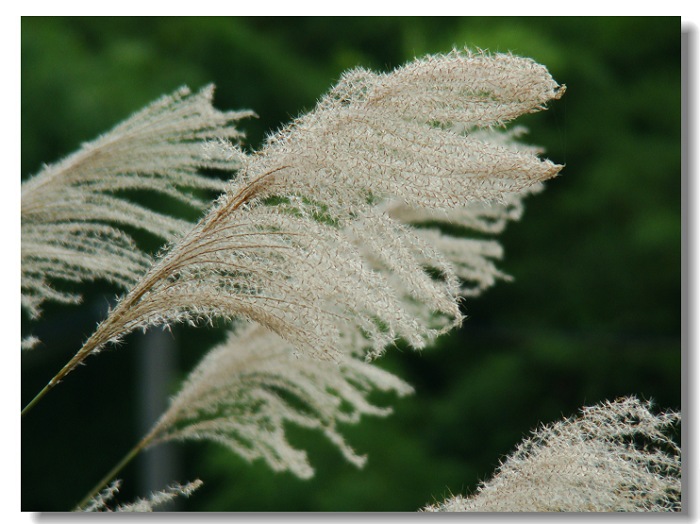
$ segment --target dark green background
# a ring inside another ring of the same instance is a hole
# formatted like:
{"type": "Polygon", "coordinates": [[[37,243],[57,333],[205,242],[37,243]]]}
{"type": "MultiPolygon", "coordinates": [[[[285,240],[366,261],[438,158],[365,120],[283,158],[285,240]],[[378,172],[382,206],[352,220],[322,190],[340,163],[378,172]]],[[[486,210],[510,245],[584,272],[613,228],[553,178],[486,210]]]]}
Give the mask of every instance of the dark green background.
{"type": "MultiPolygon", "coordinates": [[[[178,480],[202,479],[206,485],[180,509],[227,511],[412,511],[449,494],[470,491],[532,427],[574,413],[579,406],[630,394],[654,399],[661,408],[681,407],[681,37],[680,18],[108,18],[22,18],[22,177],[38,172],[42,163],[56,161],[152,100],[185,84],[195,89],[213,81],[217,86],[215,105],[222,109],[253,108],[261,118],[243,123],[252,147],[289,119],[310,108],[346,68],[360,65],[386,71],[418,55],[467,46],[528,56],[546,65],[558,82],[568,84],[567,94],[547,111],[521,119],[532,130],[528,140],[546,147],[548,157],[567,166],[545,191],[529,200],[523,221],[511,225],[501,239],[507,255],[500,266],[516,280],[502,283],[464,306],[469,317],[464,327],[421,354],[395,349],[378,363],[415,385],[416,395],[404,399],[376,398],[396,408],[389,419],[369,419],[345,432],[351,445],[370,456],[364,471],[355,470],[321,435],[293,429],[292,442],[307,448],[318,475],[308,482],[272,472],[263,464],[248,465],[217,445],[198,443],[175,446],[182,460],[178,480]]],[[[92,358],[39,404],[22,422],[22,510],[68,510],[144,433],[136,424],[137,344],[129,338],[123,347],[92,358]]],[[[76,350],[93,329],[116,290],[100,284],[85,286],[85,305],[48,308],[41,322],[23,322],[23,332],[39,334],[45,346],[23,355],[22,390],[25,404],[76,350]]],[[[172,379],[172,389],[220,335],[220,331],[176,329],[179,371],[172,379]]],[[[143,494],[137,462],[125,470],[122,502],[143,494]]]]}

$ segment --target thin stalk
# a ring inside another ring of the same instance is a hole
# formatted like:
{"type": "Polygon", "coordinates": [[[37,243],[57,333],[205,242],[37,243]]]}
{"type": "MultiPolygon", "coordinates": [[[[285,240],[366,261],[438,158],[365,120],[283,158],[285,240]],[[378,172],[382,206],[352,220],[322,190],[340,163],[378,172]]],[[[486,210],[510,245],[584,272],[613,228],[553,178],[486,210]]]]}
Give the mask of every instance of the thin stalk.
{"type": "Polygon", "coordinates": [[[49,382],[32,400],[26,407],[22,409],[21,415],[22,417],[32,409],[43,397],[53,386],[51,382],[49,382]]]}
{"type": "Polygon", "coordinates": [[[21,412],[22,417],[26,415],[46,394],[96,349],[102,345],[119,332],[120,324],[120,318],[152,287],[159,277],[158,273],[154,275],[152,270],[150,278],[146,278],[135,288],[118,305],[98,327],[91,337],[87,340],[83,346],[72,358],[48,383],[21,412]]]}
{"type": "Polygon", "coordinates": [[[119,463],[112,468],[75,507],[72,511],[81,511],[90,501],[97,494],[114,478],[118,475],[121,470],[125,467],[147,446],[150,441],[152,433],[143,439],[131,450],[125,455],[119,463]]]}
{"type": "Polygon", "coordinates": [[[94,350],[96,346],[91,338],[86,343],[80,351],[62,368],[32,400],[26,407],[22,409],[21,416],[23,417],[56,385],[94,350]]]}

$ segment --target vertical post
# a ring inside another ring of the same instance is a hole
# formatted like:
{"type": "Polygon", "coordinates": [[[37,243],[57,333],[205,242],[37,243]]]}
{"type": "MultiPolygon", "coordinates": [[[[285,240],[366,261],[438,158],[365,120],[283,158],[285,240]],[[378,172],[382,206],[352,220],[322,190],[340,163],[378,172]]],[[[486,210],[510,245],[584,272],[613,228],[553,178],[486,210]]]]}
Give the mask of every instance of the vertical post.
{"type": "MultiPolygon", "coordinates": [[[[152,328],[139,338],[137,355],[139,399],[138,421],[140,434],[147,434],[168,406],[168,400],[172,392],[172,383],[176,368],[176,356],[177,345],[171,332],[157,328],[152,328]]],[[[180,456],[178,446],[168,443],[162,443],[140,455],[138,465],[138,487],[139,496],[146,497],[152,492],[161,490],[176,481],[180,481],[180,456]]],[[[157,508],[158,511],[177,511],[177,500],[157,508]]]]}

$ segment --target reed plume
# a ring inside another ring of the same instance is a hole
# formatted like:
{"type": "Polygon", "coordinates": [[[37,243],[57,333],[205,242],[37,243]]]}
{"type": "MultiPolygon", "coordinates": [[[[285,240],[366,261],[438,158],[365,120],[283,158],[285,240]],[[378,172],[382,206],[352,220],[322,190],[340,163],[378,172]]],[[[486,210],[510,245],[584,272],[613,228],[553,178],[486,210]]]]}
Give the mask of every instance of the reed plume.
{"type": "Polygon", "coordinates": [[[182,485],[174,483],[163,490],[152,493],[146,498],[140,498],[130,503],[121,504],[112,509],[110,505],[119,491],[121,484],[121,480],[116,480],[95,496],[86,504],[82,511],[87,512],[152,512],[157,508],[173,500],[179,496],[188,497],[203,484],[199,479],[182,485]]]}
{"type": "Polygon", "coordinates": [[[300,353],[323,359],[341,359],[341,337],[361,332],[361,350],[374,357],[399,338],[420,349],[440,333],[461,323],[460,297],[488,286],[501,275],[491,261],[500,251],[494,243],[460,240],[416,227],[416,217],[426,213],[449,220],[467,220],[486,229],[506,220],[523,195],[535,190],[542,181],[556,175],[562,167],[539,158],[536,149],[513,145],[514,134],[499,134],[496,128],[523,113],[536,111],[563,93],[546,69],[530,60],[507,55],[456,52],[419,59],[391,73],[377,74],[360,68],[350,72],[311,111],[269,137],[262,149],[251,154],[226,140],[210,141],[204,149],[214,165],[226,165],[236,173],[207,214],[158,258],[113,309],[71,361],[47,384],[50,389],[89,355],[134,330],[180,322],[198,323],[247,318],[278,334],[300,353]],[[414,218],[394,216],[403,205],[413,210],[414,218]],[[476,286],[461,288],[460,276],[472,280],[476,286]],[[469,206],[483,207],[484,215],[463,210],[469,206]]]}
{"type": "Polygon", "coordinates": [[[522,442],[500,466],[492,479],[481,484],[473,495],[466,497],[458,495],[438,504],[427,507],[425,511],[454,512],[652,512],[681,510],[681,448],[672,438],[680,423],[681,415],[677,412],[653,413],[650,402],[643,402],[634,397],[626,397],[582,409],[580,417],[567,419],[542,427],[522,442]]]}
{"type": "Polygon", "coordinates": [[[207,154],[202,145],[214,139],[238,139],[243,135],[232,125],[251,112],[220,112],[211,106],[214,88],[211,84],[194,95],[185,87],[151,104],[108,132],[58,163],[46,166],[36,175],[22,183],[21,215],[22,305],[33,318],[40,316],[40,305],[47,300],[68,303],[78,302],[81,296],[55,288],[56,281],[84,282],[103,278],[128,291],[151,266],[151,257],[137,246],[124,226],[146,231],[165,242],[175,240],[191,227],[188,222],[132,202],[125,195],[126,191],[147,190],[161,197],[169,197],[197,209],[208,207],[210,199],[195,194],[196,190],[224,191],[225,183],[215,178],[203,176],[198,171],[204,168],[230,169],[230,163],[212,153],[207,154]]]}
{"type": "Polygon", "coordinates": [[[348,461],[358,467],[365,465],[366,457],[359,455],[347,444],[340,431],[342,425],[358,423],[362,416],[387,416],[392,412],[390,408],[374,406],[368,399],[373,391],[391,392],[403,396],[414,390],[400,379],[372,364],[345,355],[337,362],[314,359],[305,355],[293,356],[293,347],[274,333],[252,323],[230,332],[226,341],[210,351],[189,376],[167,410],[144,440],[143,447],[150,447],[162,442],[177,440],[210,440],[223,444],[247,461],[262,459],[275,471],[289,471],[301,478],[310,478],[314,472],[305,452],[291,447],[286,438],[286,424],[320,430],[341,452],[348,461]]]}

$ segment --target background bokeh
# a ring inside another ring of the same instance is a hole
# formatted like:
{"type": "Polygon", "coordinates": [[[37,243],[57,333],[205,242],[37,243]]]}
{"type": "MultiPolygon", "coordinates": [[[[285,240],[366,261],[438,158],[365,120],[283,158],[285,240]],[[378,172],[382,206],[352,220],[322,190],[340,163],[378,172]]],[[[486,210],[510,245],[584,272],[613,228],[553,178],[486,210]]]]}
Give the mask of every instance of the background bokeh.
{"type": "MultiPolygon", "coordinates": [[[[547,111],[521,119],[531,130],[528,140],[545,147],[548,158],[567,165],[560,177],[547,183],[547,190],[527,201],[524,219],[511,225],[501,239],[506,255],[500,267],[515,278],[464,304],[468,319],[460,330],[419,354],[398,347],[377,363],[415,385],[414,397],[376,399],[396,409],[388,419],[368,419],[344,432],[352,445],[370,458],[364,470],[355,470],[320,434],[291,428],[292,442],[307,449],[318,474],[309,482],[273,472],[262,463],[247,464],[216,444],[186,444],[170,447],[164,459],[173,480],[203,479],[205,487],[177,508],[194,511],[412,511],[452,493],[468,493],[536,425],[574,414],[580,406],[631,394],[653,399],[660,408],[681,408],[681,43],[680,18],[26,18],[22,18],[22,175],[23,179],[92,139],[149,102],[186,84],[195,89],[213,81],[217,87],[215,103],[221,109],[253,108],[260,117],[242,124],[253,148],[269,133],[313,105],[345,69],[359,65],[386,71],[416,56],[465,46],[528,56],[547,66],[556,80],[569,86],[566,95],[547,111]]],[[[176,328],[165,353],[149,353],[148,339],[132,335],[122,347],[89,359],[22,421],[22,509],[26,511],[68,511],[145,433],[143,384],[159,371],[169,393],[221,335],[221,330],[176,328]],[[143,354],[162,355],[145,364],[143,354]]],[[[44,345],[22,356],[22,398],[26,404],[90,334],[117,290],[100,283],[82,287],[86,300],[81,306],[49,307],[40,322],[23,321],[22,332],[38,334],[44,345]]],[[[146,476],[157,450],[150,451],[123,471],[124,487],[119,500],[128,501],[155,488],[146,476]]]]}

